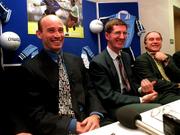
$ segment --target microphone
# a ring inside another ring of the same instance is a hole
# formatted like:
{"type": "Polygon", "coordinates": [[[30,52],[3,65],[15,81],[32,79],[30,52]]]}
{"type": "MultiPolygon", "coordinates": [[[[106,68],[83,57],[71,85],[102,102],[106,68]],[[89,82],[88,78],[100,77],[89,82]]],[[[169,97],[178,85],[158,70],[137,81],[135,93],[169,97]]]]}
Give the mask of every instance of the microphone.
{"type": "Polygon", "coordinates": [[[146,124],[141,121],[142,119],[140,114],[136,111],[135,110],[122,107],[123,108],[118,109],[116,113],[117,120],[124,126],[131,129],[136,129],[138,128],[145,132],[149,134],[156,135],[164,135],[163,133],[158,130],[157,130],[149,125],[146,124]]]}

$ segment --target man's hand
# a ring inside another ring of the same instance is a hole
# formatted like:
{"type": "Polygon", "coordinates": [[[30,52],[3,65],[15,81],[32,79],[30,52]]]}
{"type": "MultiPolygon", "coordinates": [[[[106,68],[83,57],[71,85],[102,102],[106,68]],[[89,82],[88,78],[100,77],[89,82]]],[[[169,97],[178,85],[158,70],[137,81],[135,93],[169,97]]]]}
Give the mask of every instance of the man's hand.
{"type": "Polygon", "coordinates": [[[154,84],[157,82],[155,81],[150,82],[148,79],[143,79],[141,82],[141,89],[142,93],[147,94],[155,92],[154,88],[154,84]]]}
{"type": "Polygon", "coordinates": [[[154,91],[155,92],[153,92],[149,94],[144,95],[142,98],[142,103],[148,103],[153,101],[157,98],[158,94],[158,93],[154,91]]]}
{"type": "Polygon", "coordinates": [[[77,122],[77,124],[76,129],[77,133],[84,133],[95,129],[100,127],[100,123],[99,125],[100,121],[99,116],[94,114],[95,115],[92,115],[88,117],[80,123],[81,122],[77,122]]]}
{"type": "Polygon", "coordinates": [[[156,60],[164,62],[168,57],[165,53],[161,52],[156,52],[154,56],[154,57],[156,60]]]}
{"type": "Polygon", "coordinates": [[[17,135],[33,135],[30,133],[23,133],[25,132],[16,134],[17,135]]]}

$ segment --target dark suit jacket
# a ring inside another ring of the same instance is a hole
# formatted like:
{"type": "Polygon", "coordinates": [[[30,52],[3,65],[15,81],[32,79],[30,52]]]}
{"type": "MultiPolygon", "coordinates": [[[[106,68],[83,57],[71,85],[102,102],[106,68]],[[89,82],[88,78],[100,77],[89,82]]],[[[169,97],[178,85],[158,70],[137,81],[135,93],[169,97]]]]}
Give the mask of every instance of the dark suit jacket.
{"type": "Polygon", "coordinates": [[[21,82],[20,75],[21,66],[16,67],[12,66],[13,67],[4,67],[4,69],[2,73],[0,75],[0,104],[1,108],[0,115],[0,134],[5,135],[15,135],[16,133],[25,132],[31,132],[29,131],[28,130],[28,123],[26,123],[26,117],[24,117],[24,111],[23,113],[21,104],[22,102],[21,98],[22,96],[19,87],[21,82]]]}
{"type": "Polygon", "coordinates": [[[173,59],[175,63],[178,67],[179,69],[180,67],[180,51],[178,51],[173,54],[173,59]]]}
{"type": "MultiPolygon", "coordinates": [[[[47,53],[43,50],[39,54],[29,61],[28,61],[23,65],[24,69],[23,70],[24,74],[27,79],[24,84],[25,98],[26,103],[25,106],[27,112],[33,124],[33,127],[36,127],[36,132],[38,129],[38,134],[49,135],[67,135],[67,129],[69,125],[71,118],[67,116],[59,116],[58,113],[58,72],[58,65],[49,57],[47,53]]],[[[104,113],[105,112],[94,92],[90,83],[88,75],[81,59],[80,58],[70,54],[64,53],[64,60],[68,75],[70,83],[72,100],[72,104],[75,115],[78,121],[81,121],[89,115],[93,111],[104,113]]]]}
{"type": "Polygon", "coordinates": [[[139,86],[140,85],[136,85],[134,79],[131,68],[131,62],[130,64],[131,59],[128,53],[122,52],[122,58],[125,68],[131,87],[131,88],[130,92],[127,92],[123,94],[121,92],[119,80],[117,72],[112,59],[106,49],[100,54],[98,55],[94,58],[93,59],[90,64],[90,69],[89,69],[91,77],[95,86],[100,99],[101,99],[103,105],[105,109],[110,113],[107,114],[111,115],[110,117],[114,118],[115,113],[116,109],[117,109],[122,106],[133,103],[140,103],[139,97],[137,90],[139,86]]]}
{"type": "Polygon", "coordinates": [[[158,68],[155,63],[153,59],[148,53],[145,53],[140,56],[136,58],[134,66],[134,73],[136,73],[136,75],[139,81],[140,81],[144,78],[147,78],[152,81],[155,80],[158,82],[155,85],[155,90],[159,93],[168,93],[169,91],[174,92],[180,91],[179,90],[177,87],[177,83],[173,83],[178,80],[179,80],[180,77],[177,68],[174,64],[171,57],[170,58],[169,64],[164,68],[165,70],[166,75],[173,81],[170,82],[162,79],[162,76],[158,69],[158,68]]]}

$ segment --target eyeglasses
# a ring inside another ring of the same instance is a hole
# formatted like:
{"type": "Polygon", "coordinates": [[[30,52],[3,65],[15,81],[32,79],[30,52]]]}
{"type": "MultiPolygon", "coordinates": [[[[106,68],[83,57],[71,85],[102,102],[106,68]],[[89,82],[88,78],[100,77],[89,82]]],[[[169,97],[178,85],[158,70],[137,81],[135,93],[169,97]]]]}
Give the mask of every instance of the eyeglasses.
{"type": "Polygon", "coordinates": [[[118,31],[116,32],[112,32],[112,34],[119,36],[122,34],[123,36],[127,36],[128,34],[129,33],[125,31],[125,32],[118,31]]]}
{"type": "Polygon", "coordinates": [[[180,117],[180,113],[174,110],[168,105],[165,105],[167,106],[156,108],[154,108],[151,112],[151,117],[157,119],[159,121],[163,122],[163,114],[170,114],[178,117],[179,119],[180,117]]]}

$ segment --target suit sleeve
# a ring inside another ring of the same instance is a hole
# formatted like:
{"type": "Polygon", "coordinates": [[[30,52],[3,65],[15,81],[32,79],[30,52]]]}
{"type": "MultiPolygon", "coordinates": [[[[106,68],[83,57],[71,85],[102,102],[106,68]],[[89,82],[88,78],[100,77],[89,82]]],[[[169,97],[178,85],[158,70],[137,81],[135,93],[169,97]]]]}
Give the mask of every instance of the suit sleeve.
{"type": "Polygon", "coordinates": [[[91,78],[93,81],[93,85],[94,83],[97,92],[104,105],[107,103],[113,105],[111,106],[119,107],[127,104],[136,103],[140,103],[139,98],[138,96],[122,95],[120,92],[120,88],[118,89],[113,89],[112,82],[113,81],[115,81],[115,78],[110,78],[109,71],[107,71],[103,65],[96,63],[98,62],[92,61],[90,64],[90,72],[91,78]]]}
{"type": "Polygon", "coordinates": [[[156,91],[161,92],[166,91],[170,91],[175,88],[176,88],[176,84],[175,83],[164,80],[162,80],[162,77],[157,68],[154,62],[154,64],[151,62],[153,62],[152,60],[141,56],[141,57],[136,58],[134,65],[134,72],[139,81],[140,81],[145,78],[149,79],[151,81],[157,81],[157,82],[154,87],[156,91]]]}
{"type": "MultiPolygon", "coordinates": [[[[69,134],[68,133],[68,127],[71,120],[71,118],[64,116],[59,116],[58,114],[52,113],[54,112],[53,109],[57,108],[54,106],[50,106],[52,107],[47,106],[46,102],[52,102],[52,94],[54,93],[49,94],[48,97],[46,96],[44,98],[44,94],[46,95],[47,89],[48,89],[48,85],[46,85],[47,81],[46,83],[41,77],[41,80],[38,76],[34,75],[36,74],[26,67],[27,68],[23,68],[24,81],[23,82],[23,89],[24,93],[23,98],[24,98],[23,102],[25,102],[25,107],[24,105],[25,110],[30,122],[32,127],[35,128],[36,132],[39,132],[36,134],[44,134],[59,135],[60,133],[63,135],[69,134]],[[47,107],[50,108],[52,108],[52,111],[50,111],[46,109],[47,107]]],[[[50,89],[53,91],[55,90],[50,89]]]]}
{"type": "Polygon", "coordinates": [[[97,94],[91,80],[90,79],[89,73],[88,69],[85,68],[83,64],[84,63],[81,63],[83,72],[82,71],[83,76],[82,74],[83,78],[83,86],[86,93],[87,91],[86,98],[86,104],[87,102],[86,106],[88,106],[88,110],[87,108],[89,114],[93,112],[98,112],[104,114],[108,113],[104,110],[104,109],[102,105],[100,100],[98,99],[97,94]]]}
{"type": "Polygon", "coordinates": [[[173,82],[180,83],[180,78],[179,80],[180,76],[180,70],[176,65],[173,60],[171,56],[169,56],[169,60],[167,66],[165,66],[165,71],[168,76],[173,82]]]}

